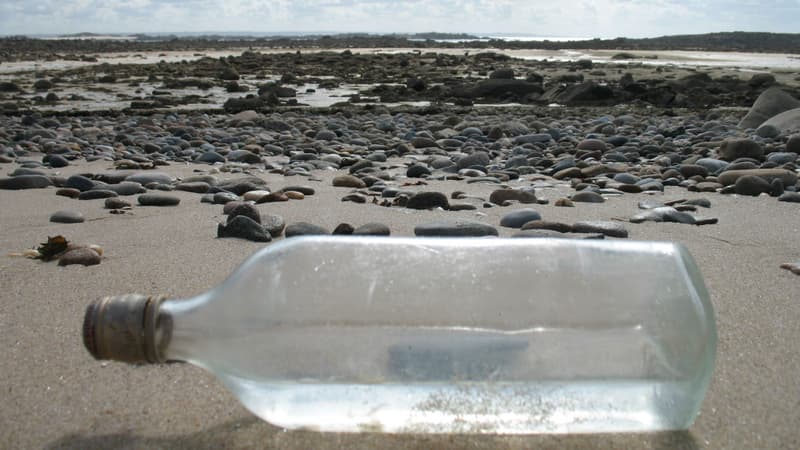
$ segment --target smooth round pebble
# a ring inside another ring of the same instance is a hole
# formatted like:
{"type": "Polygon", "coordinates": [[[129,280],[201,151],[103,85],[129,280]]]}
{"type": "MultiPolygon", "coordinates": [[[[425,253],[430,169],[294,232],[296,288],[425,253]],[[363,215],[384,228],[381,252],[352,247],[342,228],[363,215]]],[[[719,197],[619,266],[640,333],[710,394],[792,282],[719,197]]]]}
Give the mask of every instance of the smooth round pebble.
{"type": "Polygon", "coordinates": [[[54,213],[50,216],[50,222],[59,223],[69,224],[74,223],[81,223],[85,221],[85,219],[82,213],[76,211],[66,210],[61,210],[54,213]]]}
{"type": "Polygon", "coordinates": [[[177,206],[180,202],[180,198],[171,195],[163,194],[142,194],[137,199],[138,203],[143,206],[156,206],[160,207],[167,206],[177,206]]]}
{"type": "Polygon", "coordinates": [[[541,220],[541,214],[531,208],[526,208],[511,212],[503,216],[500,221],[500,226],[511,228],[520,228],[527,223],[533,221],[541,220]]]}
{"type": "Polygon", "coordinates": [[[287,238],[305,235],[330,235],[329,231],[323,227],[306,222],[296,222],[286,226],[284,233],[287,238]]]}

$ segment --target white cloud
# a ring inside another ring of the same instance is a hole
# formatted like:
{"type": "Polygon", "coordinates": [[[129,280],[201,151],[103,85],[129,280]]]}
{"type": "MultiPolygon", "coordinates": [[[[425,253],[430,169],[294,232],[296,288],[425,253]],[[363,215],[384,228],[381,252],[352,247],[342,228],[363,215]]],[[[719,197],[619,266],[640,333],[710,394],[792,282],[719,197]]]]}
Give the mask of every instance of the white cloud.
{"type": "Polygon", "coordinates": [[[37,0],[1,0],[0,5],[0,34],[74,33],[83,31],[108,32],[228,31],[415,32],[432,31],[486,33],[518,33],[534,35],[605,37],[628,36],[632,37],[733,30],[796,32],[796,18],[800,16],[800,0],[753,1],[701,0],[451,0],[318,0],[37,0]]]}

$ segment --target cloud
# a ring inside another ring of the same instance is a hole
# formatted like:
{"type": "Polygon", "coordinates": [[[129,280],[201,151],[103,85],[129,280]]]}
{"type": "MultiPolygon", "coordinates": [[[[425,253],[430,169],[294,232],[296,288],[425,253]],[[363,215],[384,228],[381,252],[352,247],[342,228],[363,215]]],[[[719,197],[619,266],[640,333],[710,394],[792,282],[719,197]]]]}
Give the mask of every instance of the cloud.
{"type": "Polygon", "coordinates": [[[800,16],[800,0],[757,1],[697,0],[547,0],[302,0],[37,0],[1,0],[0,5],[0,34],[33,34],[93,32],[253,31],[258,32],[419,32],[430,31],[486,33],[515,33],[544,36],[633,37],[735,30],[796,32],[796,18],[800,16]]]}

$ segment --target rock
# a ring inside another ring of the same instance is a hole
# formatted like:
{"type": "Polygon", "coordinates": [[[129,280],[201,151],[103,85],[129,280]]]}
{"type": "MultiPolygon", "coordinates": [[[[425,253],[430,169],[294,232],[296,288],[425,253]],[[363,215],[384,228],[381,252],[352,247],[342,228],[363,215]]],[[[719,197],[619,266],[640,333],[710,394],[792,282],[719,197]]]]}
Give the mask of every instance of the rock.
{"type": "Polygon", "coordinates": [[[578,233],[600,233],[606,236],[621,238],[628,238],[628,231],[622,224],[611,221],[580,221],[573,224],[573,232],[578,233]]]}
{"type": "Polygon", "coordinates": [[[559,198],[554,202],[554,206],[561,207],[574,207],[574,203],[569,199],[565,198],[559,198]]]}
{"type": "Polygon", "coordinates": [[[213,194],[212,201],[215,204],[226,204],[233,201],[238,201],[241,199],[236,194],[229,192],[217,192],[213,194]]]}
{"type": "Polygon", "coordinates": [[[789,137],[786,143],[786,149],[785,147],[786,152],[790,152],[800,154],[800,134],[796,134],[789,137]]]}
{"type": "Polygon", "coordinates": [[[11,190],[36,189],[50,187],[52,183],[49,177],[40,175],[20,175],[8,178],[0,178],[0,189],[11,190]]]}
{"type": "Polygon", "coordinates": [[[532,221],[541,221],[541,215],[536,211],[529,208],[525,208],[508,213],[501,218],[500,225],[504,227],[513,228],[520,228],[525,224],[532,221]]]}
{"type": "Polygon", "coordinates": [[[764,151],[761,145],[749,139],[735,139],[723,141],[719,151],[720,159],[731,161],[741,158],[751,158],[759,160],[763,159],[764,151]]]}
{"type": "Polygon", "coordinates": [[[61,210],[54,213],[50,216],[49,222],[70,224],[75,223],[81,223],[85,221],[84,215],[79,212],[67,210],[61,210]]]}
{"type": "Polygon", "coordinates": [[[180,202],[180,198],[171,195],[163,194],[142,194],[137,199],[138,203],[143,206],[177,206],[180,202]]]}
{"type": "Polygon", "coordinates": [[[389,236],[391,232],[388,226],[384,224],[376,222],[372,222],[360,226],[351,232],[354,235],[361,235],[384,236],[389,236]]]}
{"type": "Polygon", "coordinates": [[[282,216],[271,214],[267,214],[262,217],[262,224],[264,229],[273,237],[279,237],[283,233],[285,226],[285,222],[282,216]]]}
{"type": "Polygon", "coordinates": [[[282,191],[282,194],[286,196],[288,198],[292,200],[302,200],[306,197],[303,193],[295,191],[282,191]]]}
{"type": "Polygon", "coordinates": [[[138,183],[144,186],[151,183],[162,184],[171,184],[175,181],[172,176],[162,172],[142,172],[130,175],[129,175],[124,178],[124,181],[129,181],[138,183]]]}
{"type": "Polygon", "coordinates": [[[446,210],[449,209],[449,202],[445,194],[438,192],[418,192],[409,198],[406,207],[412,209],[431,209],[439,207],[446,210]]]}
{"type": "Polygon", "coordinates": [[[490,202],[500,205],[508,201],[517,201],[520,203],[526,204],[537,203],[538,200],[533,190],[507,189],[499,189],[492,192],[489,199],[490,202]]]}
{"type": "Polygon", "coordinates": [[[772,139],[777,137],[781,134],[781,130],[775,126],[770,124],[763,124],[756,129],[756,134],[760,137],[772,139]]]}
{"type": "Polygon", "coordinates": [[[605,142],[601,140],[597,139],[593,139],[584,139],[577,145],[577,149],[592,151],[596,151],[605,152],[607,148],[605,142]]]}
{"type": "Polygon", "coordinates": [[[78,197],[79,200],[84,200],[105,199],[119,196],[116,192],[110,190],[100,189],[92,189],[92,190],[81,192],[78,197]]]}
{"type": "Polygon", "coordinates": [[[328,130],[323,129],[318,131],[313,139],[327,141],[332,141],[336,139],[337,135],[334,131],[328,130]]]}
{"type": "Polygon", "coordinates": [[[92,248],[82,246],[80,247],[72,248],[59,257],[58,266],[64,266],[78,264],[85,266],[88,266],[100,264],[101,260],[100,254],[92,248]]]}
{"type": "Polygon", "coordinates": [[[600,203],[602,203],[606,200],[600,195],[595,192],[586,190],[574,194],[569,198],[574,202],[600,203]]]}
{"type": "Polygon", "coordinates": [[[765,127],[774,127],[782,133],[787,134],[800,131],[800,108],[795,108],[783,112],[769,119],[760,126],[765,127]]]}
{"type": "Polygon", "coordinates": [[[200,181],[195,182],[186,182],[177,184],[175,187],[176,190],[191,192],[196,193],[205,193],[209,191],[210,187],[208,183],[200,181]]]}
{"type": "Polygon", "coordinates": [[[334,235],[352,235],[355,229],[353,226],[347,223],[340,223],[340,224],[336,226],[332,233],[334,235]]]}
{"type": "Polygon", "coordinates": [[[332,185],[336,187],[344,187],[360,189],[366,187],[366,183],[358,177],[351,175],[340,175],[333,178],[332,185]]]}
{"type": "Polygon", "coordinates": [[[528,143],[546,143],[552,141],[553,139],[552,135],[545,133],[536,133],[532,134],[527,134],[516,136],[513,140],[514,144],[520,145],[528,143]]]}
{"type": "Polygon", "coordinates": [[[311,196],[315,194],[315,189],[309,186],[291,185],[293,186],[287,186],[280,190],[283,192],[292,191],[299,192],[307,196],[311,196]]]}
{"type": "Polygon", "coordinates": [[[48,155],[46,163],[48,163],[50,167],[55,168],[60,168],[65,167],[69,165],[69,161],[62,156],[57,154],[48,155]]]}
{"type": "Polygon", "coordinates": [[[70,188],[61,188],[56,191],[56,195],[61,196],[63,196],[71,198],[76,198],[80,195],[80,191],[78,189],[70,188]]]}
{"type": "Polygon", "coordinates": [[[361,204],[363,204],[367,202],[367,197],[361,194],[357,193],[352,193],[345,196],[340,200],[343,202],[351,202],[361,204]]]}
{"type": "Polygon", "coordinates": [[[800,261],[793,263],[784,263],[779,266],[782,268],[791,271],[792,273],[796,275],[800,275],[800,261]]]}
{"type": "Polygon", "coordinates": [[[796,184],[798,179],[798,175],[791,171],[784,169],[779,169],[756,169],[734,170],[723,171],[718,177],[718,182],[726,186],[735,184],[738,178],[749,175],[757,176],[765,179],[769,182],[778,177],[782,181],[784,186],[792,186],[796,184]]]}
{"type": "Polygon", "coordinates": [[[767,161],[780,165],[790,163],[794,163],[798,158],[798,154],[791,152],[771,152],[767,157],[767,161]]]}
{"type": "Polygon", "coordinates": [[[228,217],[227,221],[228,225],[236,216],[244,216],[248,217],[257,223],[261,225],[261,219],[260,214],[256,207],[249,203],[245,202],[238,204],[228,212],[228,217]]]}
{"type": "Polygon", "coordinates": [[[778,197],[778,201],[787,202],[800,203],[800,192],[788,191],[786,191],[778,197]]]}
{"type": "Polygon", "coordinates": [[[256,202],[258,204],[289,201],[289,197],[285,193],[281,192],[274,192],[263,196],[259,198],[256,202]]]}
{"type": "Polygon", "coordinates": [[[457,161],[457,168],[462,169],[474,166],[484,167],[490,163],[490,159],[488,153],[481,151],[477,151],[461,158],[457,161]]]}
{"type": "Polygon", "coordinates": [[[556,231],[560,233],[567,233],[572,232],[572,225],[567,224],[558,222],[554,222],[541,220],[533,220],[522,225],[521,230],[549,230],[556,231]]]}
{"type": "Polygon", "coordinates": [[[443,220],[417,225],[414,229],[415,236],[435,236],[466,237],[499,236],[498,231],[490,225],[480,222],[463,219],[456,219],[452,220],[443,220]]]}
{"type": "Polygon", "coordinates": [[[326,235],[331,234],[328,230],[323,227],[313,224],[305,222],[298,222],[288,225],[285,229],[285,236],[288,238],[296,236],[309,235],[326,235]]]}
{"type": "Polygon", "coordinates": [[[785,111],[800,107],[800,102],[789,94],[775,86],[764,91],[756,100],[746,115],[739,123],[739,127],[744,128],[756,128],[769,119],[785,111]]]}
{"type": "Polygon", "coordinates": [[[589,234],[583,234],[563,233],[548,229],[525,229],[517,232],[510,237],[515,238],[550,238],[573,239],[604,239],[604,235],[599,233],[589,234]]]}
{"type": "Polygon", "coordinates": [[[735,193],[742,195],[757,196],[762,193],[770,191],[770,182],[758,176],[752,175],[745,175],[737,179],[735,185],[735,193]]]}
{"type": "Polygon", "coordinates": [[[104,206],[107,209],[113,210],[127,208],[132,206],[130,202],[124,200],[117,197],[110,197],[105,199],[104,206]]]}
{"type": "Polygon", "coordinates": [[[693,176],[697,176],[706,177],[708,174],[708,169],[703,166],[695,164],[681,164],[678,170],[684,178],[689,178],[693,176]]]}
{"type": "Polygon", "coordinates": [[[65,183],[66,188],[67,187],[76,189],[82,192],[92,189],[95,185],[94,181],[84,176],[80,175],[73,175],[68,177],[65,183]]]}
{"type": "Polygon", "coordinates": [[[492,71],[489,75],[489,79],[515,79],[515,74],[513,68],[502,68],[492,71]]]}
{"type": "Polygon", "coordinates": [[[243,215],[239,215],[231,218],[230,215],[226,225],[218,224],[217,235],[218,238],[239,238],[257,242],[269,242],[272,238],[270,234],[257,222],[250,217],[243,215]]]}
{"type": "Polygon", "coordinates": [[[414,164],[410,166],[406,172],[406,176],[409,178],[421,178],[431,174],[431,170],[421,164],[414,164]]]}
{"type": "Polygon", "coordinates": [[[126,181],[116,184],[95,185],[91,190],[109,190],[115,192],[121,196],[128,196],[146,192],[146,189],[140,184],[135,182],[126,181]]]}

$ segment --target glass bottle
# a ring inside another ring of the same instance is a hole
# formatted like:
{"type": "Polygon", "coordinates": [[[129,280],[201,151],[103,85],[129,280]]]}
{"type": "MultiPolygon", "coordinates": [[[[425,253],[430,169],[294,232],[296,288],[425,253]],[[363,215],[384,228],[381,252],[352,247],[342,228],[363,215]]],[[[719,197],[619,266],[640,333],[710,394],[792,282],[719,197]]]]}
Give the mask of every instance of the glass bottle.
{"type": "Polygon", "coordinates": [[[544,433],[647,431],[688,429],[697,415],[711,377],[716,349],[716,329],[712,305],[697,267],[685,247],[672,243],[539,239],[410,238],[319,236],[287,239],[264,248],[240,266],[221,286],[191,299],[173,299],[133,295],[104,298],[88,306],[83,329],[86,347],[95,358],[141,363],[182,361],[201,366],[218,377],[251,412],[276,426],[326,431],[544,433]]]}

